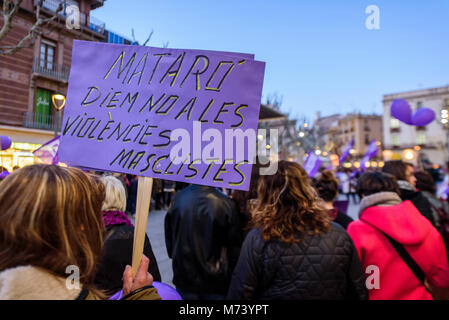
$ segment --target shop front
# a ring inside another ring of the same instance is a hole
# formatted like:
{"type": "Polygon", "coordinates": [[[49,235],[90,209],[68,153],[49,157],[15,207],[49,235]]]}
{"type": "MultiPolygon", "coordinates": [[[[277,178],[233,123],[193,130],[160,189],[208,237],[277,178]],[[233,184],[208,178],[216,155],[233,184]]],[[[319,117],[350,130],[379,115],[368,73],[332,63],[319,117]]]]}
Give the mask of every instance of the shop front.
{"type": "Polygon", "coordinates": [[[36,163],[39,163],[39,159],[33,156],[33,151],[39,148],[41,145],[54,138],[54,133],[51,131],[25,128],[19,127],[0,125],[0,135],[8,136],[12,140],[12,144],[10,148],[6,150],[0,151],[0,171],[5,169],[9,172],[13,172],[15,169],[36,163]]]}

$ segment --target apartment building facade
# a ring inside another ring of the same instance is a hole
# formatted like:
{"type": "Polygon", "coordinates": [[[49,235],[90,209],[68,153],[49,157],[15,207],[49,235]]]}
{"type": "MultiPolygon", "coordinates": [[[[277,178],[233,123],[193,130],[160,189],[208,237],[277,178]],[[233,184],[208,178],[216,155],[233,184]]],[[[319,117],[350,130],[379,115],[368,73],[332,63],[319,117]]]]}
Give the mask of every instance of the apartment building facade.
{"type": "Polygon", "coordinates": [[[448,129],[443,126],[441,119],[442,109],[449,109],[449,86],[417,90],[398,93],[383,95],[383,137],[385,146],[384,155],[385,160],[397,160],[401,159],[412,163],[419,166],[423,161],[438,165],[443,165],[449,160],[448,145],[448,129]],[[397,99],[401,99],[406,100],[409,104],[413,113],[422,108],[431,108],[435,113],[436,119],[428,125],[423,127],[408,125],[392,117],[390,109],[393,101],[397,99]]]}
{"type": "MultiPolygon", "coordinates": [[[[58,18],[44,28],[42,34],[38,36],[33,46],[19,50],[11,55],[0,55],[0,135],[9,136],[13,142],[12,147],[8,150],[0,152],[0,165],[11,172],[15,167],[21,167],[37,161],[32,152],[58,134],[61,126],[63,110],[58,112],[53,106],[52,96],[56,94],[66,96],[72,55],[73,40],[99,41],[121,43],[131,43],[130,41],[105,29],[105,24],[91,16],[92,11],[104,5],[104,0],[45,0],[41,2],[40,13],[42,17],[50,17],[55,15],[61,3],[63,10],[58,13],[58,18]],[[69,29],[66,24],[66,19],[70,19],[72,13],[70,6],[76,6],[79,11],[79,25],[69,29]]],[[[37,0],[24,0],[17,14],[12,21],[12,28],[5,38],[0,41],[0,46],[14,46],[26,35],[36,20],[37,0]]],[[[4,22],[0,14],[0,26],[4,22]]]]}

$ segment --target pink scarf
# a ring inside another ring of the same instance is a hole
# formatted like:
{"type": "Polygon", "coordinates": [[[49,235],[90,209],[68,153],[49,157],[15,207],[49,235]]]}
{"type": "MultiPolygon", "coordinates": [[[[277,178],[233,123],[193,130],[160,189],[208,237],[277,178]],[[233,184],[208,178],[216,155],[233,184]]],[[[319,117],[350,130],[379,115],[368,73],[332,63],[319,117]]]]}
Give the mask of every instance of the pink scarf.
{"type": "Polygon", "coordinates": [[[105,226],[117,225],[124,224],[128,225],[133,226],[133,224],[125,213],[120,211],[102,211],[103,215],[103,219],[105,226]]]}

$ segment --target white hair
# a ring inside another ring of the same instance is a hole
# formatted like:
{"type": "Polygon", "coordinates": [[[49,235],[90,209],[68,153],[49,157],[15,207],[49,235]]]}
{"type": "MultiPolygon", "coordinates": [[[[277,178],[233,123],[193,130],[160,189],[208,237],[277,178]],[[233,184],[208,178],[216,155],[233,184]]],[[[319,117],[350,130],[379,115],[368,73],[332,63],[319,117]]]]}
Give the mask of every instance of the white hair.
{"type": "Polygon", "coordinates": [[[102,181],[105,186],[106,192],[105,199],[102,206],[102,211],[118,211],[125,212],[126,208],[126,199],[125,188],[120,180],[113,176],[103,176],[102,181]]]}

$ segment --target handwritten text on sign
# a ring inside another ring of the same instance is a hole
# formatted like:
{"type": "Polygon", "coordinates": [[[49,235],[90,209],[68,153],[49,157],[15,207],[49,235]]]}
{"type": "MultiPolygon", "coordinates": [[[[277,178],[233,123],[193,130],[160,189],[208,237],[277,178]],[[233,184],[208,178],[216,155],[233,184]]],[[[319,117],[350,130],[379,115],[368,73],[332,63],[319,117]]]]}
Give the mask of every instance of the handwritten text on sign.
{"type": "Polygon", "coordinates": [[[194,50],[168,49],[134,46],[115,45],[93,42],[75,41],[74,45],[66,108],[64,114],[59,153],[60,161],[79,166],[191,183],[247,190],[256,143],[256,135],[265,63],[253,60],[251,55],[194,50]]]}

